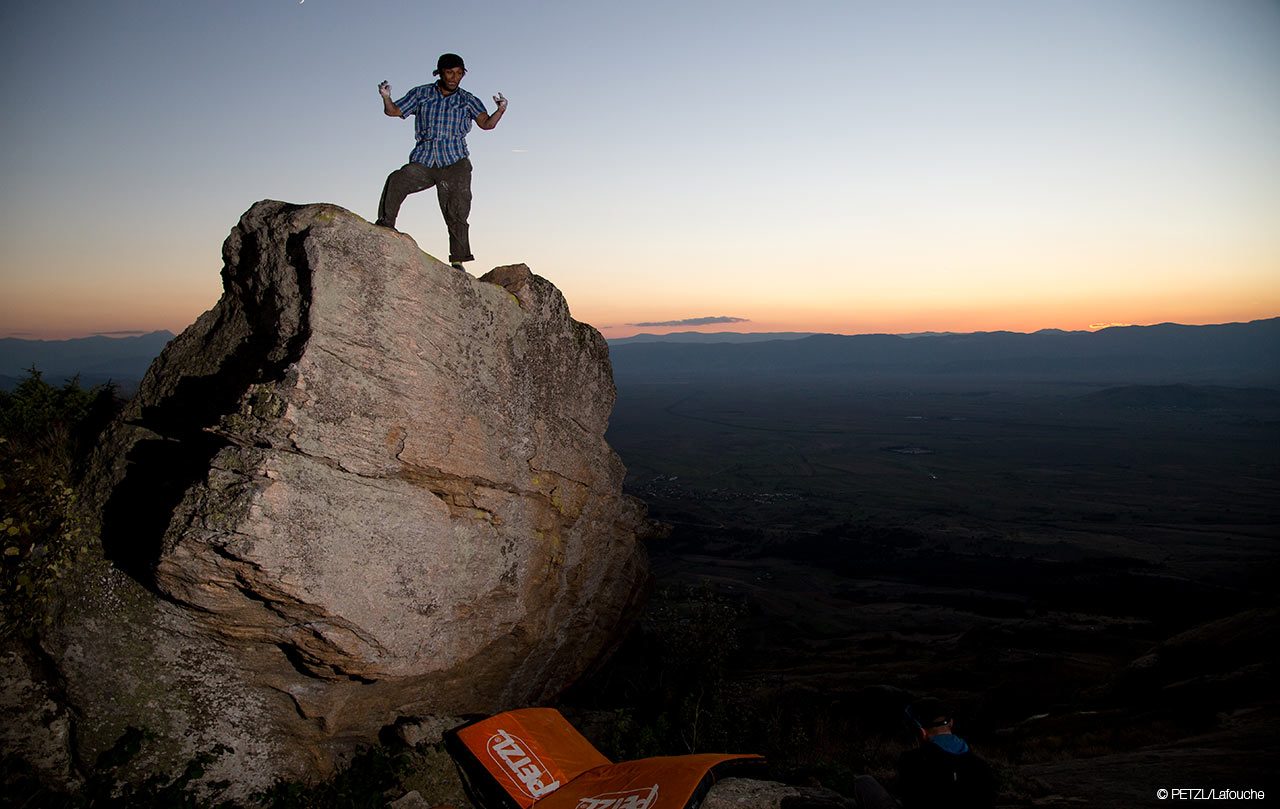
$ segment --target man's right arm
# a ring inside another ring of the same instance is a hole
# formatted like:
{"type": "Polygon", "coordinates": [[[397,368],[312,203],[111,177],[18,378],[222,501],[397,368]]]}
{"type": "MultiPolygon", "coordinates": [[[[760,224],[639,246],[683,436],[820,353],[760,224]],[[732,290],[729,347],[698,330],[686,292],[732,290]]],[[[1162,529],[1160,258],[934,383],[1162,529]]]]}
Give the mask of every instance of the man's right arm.
{"type": "Polygon", "coordinates": [[[379,86],[379,90],[380,94],[383,98],[384,108],[384,115],[391,117],[402,117],[403,114],[399,107],[391,100],[391,89],[388,82],[384,81],[379,86]]]}

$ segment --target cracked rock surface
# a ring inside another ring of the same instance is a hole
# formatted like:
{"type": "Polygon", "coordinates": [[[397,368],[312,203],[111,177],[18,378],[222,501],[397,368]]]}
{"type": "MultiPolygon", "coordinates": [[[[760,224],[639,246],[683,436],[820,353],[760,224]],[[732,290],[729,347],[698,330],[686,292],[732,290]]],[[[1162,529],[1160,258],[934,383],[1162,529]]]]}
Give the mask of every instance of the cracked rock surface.
{"type": "Polygon", "coordinates": [[[624,468],[603,438],[615,396],[606,342],[593,328],[573,320],[559,290],[521,265],[498,268],[477,280],[427,256],[405,235],[381,229],[338,207],[263,201],[248,210],[224,244],[224,297],[167,347],[148,372],[137,397],[103,438],[88,485],[90,509],[101,530],[101,557],[68,595],[59,622],[43,640],[77,715],[82,760],[105,748],[122,727],[140,721],[179,740],[172,749],[193,751],[220,742],[251,752],[258,779],[323,775],[340,756],[401,718],[488,712],[545,701],[569,685],[619,639],[650,583],[647,561],[637,537],[645,525],[643,505],[621,493],[624,468]]]}

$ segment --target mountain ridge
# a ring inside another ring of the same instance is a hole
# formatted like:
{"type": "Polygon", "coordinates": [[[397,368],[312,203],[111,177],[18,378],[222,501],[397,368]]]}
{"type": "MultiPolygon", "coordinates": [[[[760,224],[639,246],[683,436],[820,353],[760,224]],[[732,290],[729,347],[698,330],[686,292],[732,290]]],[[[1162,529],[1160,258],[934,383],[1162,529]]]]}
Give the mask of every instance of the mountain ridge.
{"type": "Polygon", "coordinates": [[[140,380],[153,360],[175,335],[168,330],[157,330],[144,334],[126,337],[110,337],[101,335],[63,340],[34,340],[14,337],[0,338],[0,389],[11,390],[32,366],[47,380],[56,384],[77,376],[82,384],[88,386],[112,382],[134,385],[140,380]]]}
{"type": "MultiPolygon", "coordinates": [[[[748,371],[817,377],[843,373],[862,375],[868,373],[1052,377],[1109,385],[1131,382],[1225,384],[1280,386],[1280,317],[1243,322],[1191,325],[1169,322],[1143,326],[1115,326],[1095,331],[1043,329],[1032,332],[1004,331],[840,334],[800,332],[680,332],[663,335],[645,333],[608,341],[617,378],[627,381],[666,381],[693,378],[709,373],[720,378],[739,376],[748,371]]],[[[173,334],[161,330],[134,337],[97,336],[58,341],[0,337],[0,389],[12,389],[33,364],[50,381],[59,382],[78,375],[83,385],[111,382],[134,386],[173,334]]]]}
{"type": "Polygon", "coordinates": [[[1191,383],[1280,387],[1280,317],[1243,323],[1190,326],[1179,324],[1115,327],[1092,332],[1039,331],[1034,333],[986,332],[908,337],[884,334],[850,335],[818,334],[806,338],[748,343],[641,343],[610,345],[615,377],[621,383],[677,382],[706,380],[729,381],[865,379],[869,377],[925,376],[942,379],[974,378],[1016,381],[1055,381],[1103,385],[1191,383]]]}

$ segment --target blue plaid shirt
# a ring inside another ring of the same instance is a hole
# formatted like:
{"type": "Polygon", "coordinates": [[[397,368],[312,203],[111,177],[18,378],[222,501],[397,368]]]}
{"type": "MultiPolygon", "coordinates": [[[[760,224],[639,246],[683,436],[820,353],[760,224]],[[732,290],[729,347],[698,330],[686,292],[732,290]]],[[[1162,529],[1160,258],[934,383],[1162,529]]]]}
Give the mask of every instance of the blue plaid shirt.
{"type": "Polygon", "coordinates": [[[416,144],[410,156],[410,162],[440,167],[450,165],[469,155],[465,139],[476,116],[488,113],[482,102],[475,96],[460,88],[448,96],[442,94],[436,83],[416,86],[395,104],[401,111],[402,119],[414,114],[416,144]]]}

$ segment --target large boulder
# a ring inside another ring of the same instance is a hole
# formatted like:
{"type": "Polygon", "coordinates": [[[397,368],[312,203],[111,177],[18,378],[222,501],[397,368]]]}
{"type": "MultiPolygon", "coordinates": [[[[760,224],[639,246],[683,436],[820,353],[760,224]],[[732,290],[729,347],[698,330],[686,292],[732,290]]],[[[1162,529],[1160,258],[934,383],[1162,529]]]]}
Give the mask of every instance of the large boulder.
{"type": "Polygon", "coordinates": [[[218,743],[233,747],[220,773],[247,789],[280,777],[324,776],[342,755],[402,718],[488,712],[545,701],[568,686],[616,643],[641,602],[651,577],[639,535],[646,527],[643,505],[621,493],[624,466],[603,439],[615,395],[606,343],[596,330],[573,319],[559,290],[521,265],[498,268],[477,280],[422,253],[408,236],[374,226],[336,206],[263,202],[246,212],[223,246],[225,295],[167,347],[147,373],[137,397],[103,438],[86,486],[87,512],[100,529],[101,554],[86,557],[43,644],[77,719],[77,757],[88,763],[130,726],[147,726],[161,737],[138,761],[155,770],[218,743]]]}

